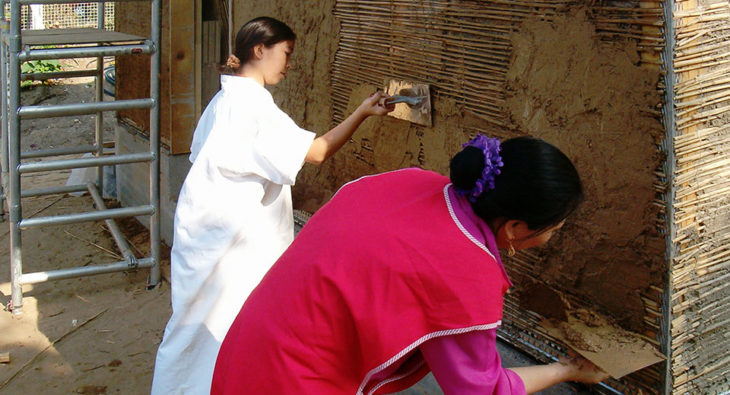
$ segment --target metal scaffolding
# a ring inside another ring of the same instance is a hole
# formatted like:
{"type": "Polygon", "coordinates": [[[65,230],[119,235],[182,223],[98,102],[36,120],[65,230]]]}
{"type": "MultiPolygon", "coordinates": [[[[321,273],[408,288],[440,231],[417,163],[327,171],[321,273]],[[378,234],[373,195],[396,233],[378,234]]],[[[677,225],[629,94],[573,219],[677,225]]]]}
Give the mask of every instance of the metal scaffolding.
{"type": "MultiPolygon", "coordinates": [[[[22,285],[48,281],[144,268],[150,268],[149,285],[154,287],[160,280],[159,169],[160,140],[159,134],[160,9],[161,0],[151,0],[151,37],[144,37],[104,30],[104,12],[98,12],[97,28],[30,30],[21,30],[21,5],[78,3],[78,0],[2,0],[2,29],[0,49],[0,61],[2,92],[2,138],[0,151],[2,166],[2,202],[7,204],[6,211],[9,215],[10,259],[12,298],[9,307],[14,314],[22,314],[23,298],[22,285]],[[21,231],[37,226],[56,225],[104,220],[125,260],[92,266],[68,268],[32,273],[22,273],[21,231]],[[95,114],[95,143],[88,146],[41,149],[21,153],[21,122],[28,119],[57,117],[95,114]],[[104,57],[117,55],[150,56],[150,97],[130,100],[103,101],[104,57]],[[150,109],[149,151],[122,155],[104,153],[103,112],[136,108],[150,109]],[[101,195],[104,184],[103,166],[143,162],[149,163],[149,204],[141,206],[107,209],[101,195]],[[20,81],[80,77],[95,76],[95,102],[51,105],[20,105],[20,81]],[[61,193],[88,191],[98,209],[88,212],[23,219],[21,198],[61,193]],[[21,184],[21,174],[90,167],[97,167],[96,183],[23,190],[21,184]],[[131,250],[113,219],[134,216],[149,216],[150,244],[150,257],[137,257],[131,250]],[[82,58],[96,57],[96,70],[26,74],[21,72],[21,62],[34,60],[82,58]],[[23,159],[79,154],[92,153],[93,157],[88,157],[27,163],[23,159]],[[11,8],[7,21],[6,4],[11,8]]],[[[99,2],[98,7],[103,10],[104,2],[99,2]]]]}

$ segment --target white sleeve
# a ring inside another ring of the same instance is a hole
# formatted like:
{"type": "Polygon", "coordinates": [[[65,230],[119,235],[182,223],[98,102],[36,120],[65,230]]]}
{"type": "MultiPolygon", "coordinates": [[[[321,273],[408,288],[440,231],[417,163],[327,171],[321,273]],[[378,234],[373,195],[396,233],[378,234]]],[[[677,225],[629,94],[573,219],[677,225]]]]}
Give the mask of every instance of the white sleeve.
{"type": "Polygon", "coordinates": [[[306,156],[316,135],[314,133],[301,128],[286,114],[273,104],[267,107],[266,111],[257,118],[258,124],[257,133],[253,141],[252,153],[257,164],[264,172],[262,176],[276,183],[293,185],[297,174],[303,165],[306,156]]]}
{"type": "Polygon", "coordinates": [[[307,153],[316,135],[297,126],[295,122],[272,102],[258,104],[255,109],[231,109],[225,113],[219,113],[212,127],[212,131],[205,148],[208,159],[229,176],[243,176],[254,174],[278,184],[293,185],[297,175],[303,164],[307,153]]]}

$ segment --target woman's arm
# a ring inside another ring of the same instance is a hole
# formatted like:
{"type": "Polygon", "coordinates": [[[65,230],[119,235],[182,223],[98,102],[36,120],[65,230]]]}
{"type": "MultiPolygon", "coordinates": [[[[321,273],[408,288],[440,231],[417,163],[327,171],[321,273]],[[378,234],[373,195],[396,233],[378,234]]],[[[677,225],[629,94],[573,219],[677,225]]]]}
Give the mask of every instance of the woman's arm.
{"type": "Polygon", "coordinates": [[[429,340],[423,344],[419,348],[425,360],[445,395],[482,395],[486,394],[499,395],[520,395],[525,394],[525,388],[519,375],[512,371],[502,367],[500,357],[496,347],[496,328],[440,337],[429,340]]]}
{"type": "Polygon", "coordinates": [[[583,358],[564,359],[552,364],[513,368],[508,369],[501,366],[501,360],[496,347],[496,329],[491,329],[441,337],[429,340],[419,347],[424,358],[445,394],[474,395],[479,394],[516,395],[536,392],[566,381],[576,381],[586,383],[597,383],[606,379],[608,375],[583,358]]]}
{"type": "Polygon", "coordinates": [[[331,156],[344,145],[364,120],[371,115],[382,115],[386,114],[394,109],[394,105],[385,105],[383,99],[389,97],[382,92],[379,91],[367,97],[356,110],[341,123],[334,128],[323,135],[315,138],[305,158],[306,162],[319,165],[331,156]]]}
{"type": "Polygon", "coordinates": [[[545,365],[539,365],[533,366],[509,368],[514,372],[518,374],[524,383],[527,394],[535,393],[557,384],[568,381],[573,381],[593,384],[598,383],[608,378],[607,374],[588,361],[577,356],[576,358],[562,359],[558,362],[545,365]]]}

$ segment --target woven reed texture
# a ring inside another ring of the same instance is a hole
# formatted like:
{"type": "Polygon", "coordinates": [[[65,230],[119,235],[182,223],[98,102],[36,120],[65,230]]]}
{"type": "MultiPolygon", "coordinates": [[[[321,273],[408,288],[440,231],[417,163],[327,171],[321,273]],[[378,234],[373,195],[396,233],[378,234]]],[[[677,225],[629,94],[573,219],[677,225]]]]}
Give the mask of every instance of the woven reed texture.
{"type": "Polygon", "coordinates": [[[674,201],[675,246],[676,252],[672,262],[671,295],[671,312],[672,316],[671,337],[673,392],[678,394],[693,393],[720,393],[730,389],[730,313],[727,307],[730,302],[730,88],[730,6],[727,1],[712,0],[708,1],[678,1],[674,8],[675,37],[676,41],[674,63],[677,80],[675,87],[676,135],[673,143],[676,160],[674,179],[675,196],[674,201]]]}
{"type": "MultiPolygon", "coordinates": [[[[507,122],[503,111],[505,74],[509,66],[511,51],[510,35],[525,18],[538,15],[547,19],[574,3],[566,1],[549,1],[531,2],[500,0],[487,2],[465,1],[455,3],[448,1],[432,1],[415,3],[407,1],[373,1],[339,0],[335,9],[335,15],[341,22],[339,49],[337,53],[332,78],[335,97],[335,119],[340,122],[344,117],[341,109],[346,109],[352,87],[366,82],[380,87],[386,78],[398,78],[429,83],[438,87],[438,94],[454,99],[493,125],[504,126],[507,122]]],[[[662,10],[659,3],[654,8],[639,8],[637,1],[632,7],[593,6],[598,34],[607,39],[615,37],[628,37],[638,39],[639,50],[648,54],[657,54],[663,49],[664,41],[662,33],[658,27],[662,25],[662,10]]],[[[656,55],[652,60],[648,55],[642,61],[658,64],[662,63],[656,55]]]]}
{"type": "MultiPolygon", "coordinates": [[[[485,122],[479,129],[467,127],[469,133],[486,132],[501,137],[510,137],[506,131],[509,120],[504,108],[505,100],[504,86],[512,52],[510,36],[526,18],[537,16],[547,21],[572,6],[585,4],[566,1],[514,1],[508,0],[484,1],[374,1],[338,0],[334,12],[340,23],[340,40],[332,72],[334,120],[343,121],[352,90],[363,83],[382,87],[387,77],[431,84],[435,98],[452,99],[485,122]]],[[[590,12],[600,38],[606,40],[631,38],[636,40],[643,64],[660,69],[662,62],[660,55],[665,45],[663,33],[664,11],[660,2],[650,2],[591,2],[590,12]]],[[[532,355],[544,360],[547,354],[556,355],[562,350],[561,345],[545,333],[539,324],[542,317],[518,308],[517,299],[508,295],[505,302],[505,322],[501,335],[532,355]]],[[[658,364],[609,384],[614,388],[626,393],[655,393],[660,388],[665,366],[658,364]]],[[[652,287],[642,297],[645,307],[643,336],[647,340],[659,347],[661,310],[663,289],[652,287]]],[[[528,252],[520,252],[511,263],[522,275],[532,276],[538,257],[528,252]]],[[[660,195],[666,190],[663,173],[657,169],[655,186],[657,198],[654,204],[663,210],[667,203],[660,195]]],[[[656,220],[656,228],[665,229],[662,210],[656,220]]],[[[573,306],[585,306],[587,301],[571,300],[573,306]]],[[[664,86],[657,86],[660,93],[664,86]]]]}

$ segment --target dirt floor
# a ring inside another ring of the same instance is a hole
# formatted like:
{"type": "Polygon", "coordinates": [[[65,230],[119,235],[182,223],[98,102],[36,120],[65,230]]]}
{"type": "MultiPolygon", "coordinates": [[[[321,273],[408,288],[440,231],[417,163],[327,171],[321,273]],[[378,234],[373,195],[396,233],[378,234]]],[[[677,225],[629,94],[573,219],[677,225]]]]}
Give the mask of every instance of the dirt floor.
{"type": "MultiPolygon", "coordinates": [[[[0,393],[68,393],[91,394],[114,393],[146,393],[150,385],[155,353],[170,313],[168,273],[169,269],[169,248],[163,247],[163,282],[153,290],[146,290],[147,270],[102,275],[43,283],[24,287],[23,314],[18,316],[0,311],[0,352],[10,352],[10,363],[0,364],[0,393]]],[[[22,232],[23,272],[27,273],[115,262],[121,260],[112,237],[102,222],[29,229],[22,232]]],[[[22,150],[71,146],[93,143],[94,118],[89,116],[29,120],[23,123],[21,140],[22,150]]],[[[93,101],[93,83],[87,78],[71,80],[52,86],[39,86],[21,91],[23,104],[49,104],[93,101]]],[[[23,218],[94,210],[92,199],[87,196],[55,195],[22,199],[23,218]]],[[[134,219],[117,221],[138,257],[147,256],[149,250],[148,231],[134,219]]],[[[22,179],[23,189],[64,185],[72,172],[61,171],[50,173],[34,173],[22,179]]],[[[10,300],[10,280],[7,262],[0,274],[0,298],[5,307],[10,300]]],[[[6,221],[0,232],[0,256],[9,257],[8,227],[6,221]]],[[[115,119],[113,114],[105,114],[104,131],[106,141],[113,138],[115,119]]],[[[66,68],[94,67],[93,60],[66,61],[66,68]]],[[[109,200],[107,206],[115,204],[114,200],[109,200]]]]}

